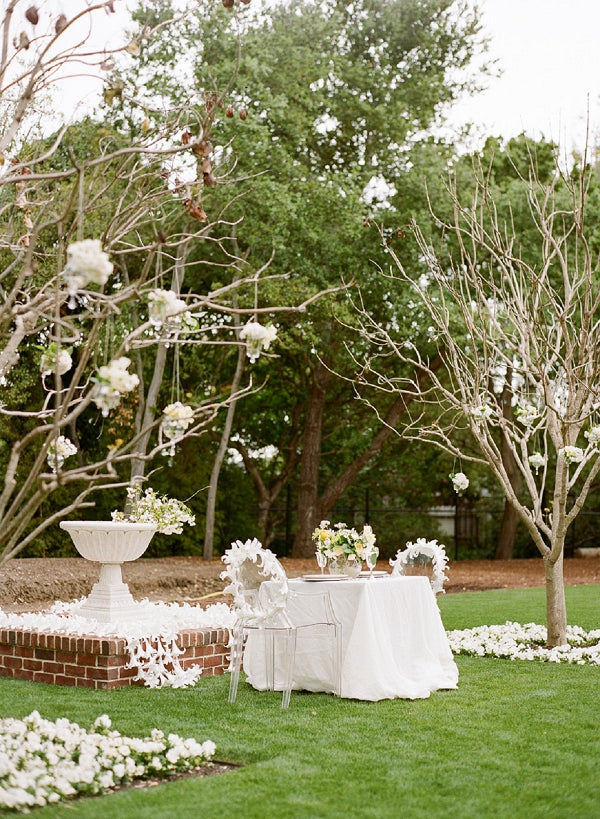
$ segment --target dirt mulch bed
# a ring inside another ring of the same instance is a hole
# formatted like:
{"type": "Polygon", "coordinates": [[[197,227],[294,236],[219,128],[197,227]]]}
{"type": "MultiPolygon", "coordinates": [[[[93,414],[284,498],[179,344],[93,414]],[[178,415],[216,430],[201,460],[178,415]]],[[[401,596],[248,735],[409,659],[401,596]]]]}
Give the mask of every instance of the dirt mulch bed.
{"type": "MultiPolygon", "coordinates": [[[[46,558],[14,559],[0,569],[0,607],[5,611],[34,611],[46,608],[56,600],[69,601],[76,600],[88,594],[99,575],[99,564],[77,558],[46,558]]],[[[225,583],[219,578],[223,567],[219,560],[205,562],[201,558],[188,556],[156,559],[149,558],[123,564],[122,575],[136,600],[147,598],[152,601],[183,602],[205,606],[215,602],[229,601],[222,594],[225,583]]],[[[478,560],[450,562],[446,592],[450,593],[463,591],[540,586],[544,585],[544,570],[541,558],[507,561],[478,560]]],[[[566,558],[564,572],[566,585],[600,584],[600,557],[566,558]]],[[[317,571],[315,559],[295,560],[285,558],[281,561],[289,577],[317,571]]],[[[382,562],[376,568],[390,570],[389,564],[382,562]]]]}

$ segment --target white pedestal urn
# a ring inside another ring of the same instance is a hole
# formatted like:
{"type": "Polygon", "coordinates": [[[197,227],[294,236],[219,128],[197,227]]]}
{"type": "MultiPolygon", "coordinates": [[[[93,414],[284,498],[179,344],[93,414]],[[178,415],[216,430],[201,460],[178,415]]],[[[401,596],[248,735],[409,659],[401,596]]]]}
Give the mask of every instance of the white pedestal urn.
{"type": "Polygon", "coordinates": [[[136,610],[135,602],[127,585],[122,581],[121,563],[138,559],[146,550],[157,528],[156,524],[118,521],[62,521],[59,526],[69,533],[79,554],[84,558],[101,564],[99,581],[94,585],[90,594],[83,603],[79,611],[79,615],[101,622],[114,622],[125,619],[133,614],[136,610]]]}

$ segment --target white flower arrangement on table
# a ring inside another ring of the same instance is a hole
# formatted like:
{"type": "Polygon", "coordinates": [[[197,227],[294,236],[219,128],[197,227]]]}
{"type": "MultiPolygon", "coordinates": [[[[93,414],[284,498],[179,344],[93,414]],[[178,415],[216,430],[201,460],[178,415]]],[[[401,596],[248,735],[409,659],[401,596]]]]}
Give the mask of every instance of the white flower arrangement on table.
{"type": "Polygon", "coordinates": [[[427,541],[423,538],[419,538],[414,542],[407,541],[405,550],[400,549],[389,562],[392,567],[392,575],[400,575],[404,574],[407,566],[431,560],[433,575],[431,579],[431,586],[435,594],[444,593],[444,584],[448,578],[446,574],[448,561],[444,544],[438,544],[437,539],[427,541]]]}
{"type": "Polygon", "coordinates": [[[574,463],[579,463],[584,460],[584,453],[582,449],[578,447],[572,446],[565,446],[558,452],[562,454],[567,465],[574,463]]]}
{"type": "Polygon", "coordinates": [[[247,347],[247,355],[252,364],[256,361],[263,350],[268,351],[270,344],[277,338],[277,328],[272,325],[264,326],[255,321],[250,321],[240,330],[240,338],[246,341],[247,347]]]}
{"type": "Polygon", "coordinates": [[[546,464],[546,457],[539,452],[536,452],[528,457],[528,461],[531,467],[535,470],[537,476],[540,468],[543,468],[546,464]]]}
{"type": "Polygon", "coordinates": [[[70,244],[67,248],[67,262],[62,274],[67,284],[68,291],[72,296],[80,289],[91,283],[104,285],[113,271],[113,265],[110,261],[108,256],[102,249],[101,241],[94,239],[87,239],[70,244]]]}
{"type": "Polygon", "coordinates": [[[58,347],[56,342],[51,342],[41,356],[40,365],[40,370],[42,377],[56,372],[61,376],[70,370],[72,366],[71,348],[58,347]]]}
{"type": "Polygon", "coordinates": [[[47,462],[54,473],[61,468],[65,460],[69,457],[77,453],[77,447],[67,438],[61,434],[54,439],[49,446],[47,456],[47,462]]]}
{"type": "Polygon", "coordinates": [[[149,321],[157,330],[164,326],[171,332],[180,331],[191,331],[197,329],[198,323],[196,319],[187,308],[186,302],[178,297],[173,290],[157,289],[152,290],[148,295],[149,313],[149,321]]]}
{"type": "Polygon", "coordinates": [[[457,473],[451,473],[449,476],[452,481],[454,490],[458,495],[462,495],[469,487],[469,480],[466,475],[462,471],[457,473]]]}
{"type": "Polygon", "coordinates": [[[195,525],[195,517],[189,508],[181,500],[158,496],[152,488],[146,488],[142,496],[141,487],[137,484],[127,488],[127,495],[130,506],[129,514],[114,510],[111,515],[113,521],[126,521],[157,524],[157,532],[164,534],[181,534],[184,524],[195,525]]]}
{"type": "Polygon", "coordinates": [[[111,719],[105,714],[97,718],[89,731],[63,717],[53,722],[42,718],[36,710],[23,719],[0,718],[0,809],[29,813],[31,808],[54,804],[80,795],[101,794],[135,780],[169,776],[205,765],[214,755],[217,746],[210,739],[202,743],[193,738],[185,739],[174,733],[166,735],[159,729],[153,729],[150,736],[145,738],[128,737],[111,728],[111,719]]]}
{"type": "Polygon", "coordinates": [[[328,563],[333,560],[345,559],[351,562],[367,560],[368,555],[372,553],[375,547],[376,538],[371,526],[366,524],[360,533],[354,528],[348,528],[344,522],[338,522],[332,528],[329,520],[323,520],[313,533],[312,538],[316,545],[317,551],[323,555],[328,563]]]}
{"type": "Polygon", "coordinates": [[[95,385],[92,396],[92,400],[101,411],[103,416],[107,416],[109,411],[118,405],[122,394],[132,391],[140,383],[137,375],[128,372],[128,368],[131,363],[130,359],[124,356],[111,361],[108,365],[104,365],[99,368],[94,379],[95,385]]]}

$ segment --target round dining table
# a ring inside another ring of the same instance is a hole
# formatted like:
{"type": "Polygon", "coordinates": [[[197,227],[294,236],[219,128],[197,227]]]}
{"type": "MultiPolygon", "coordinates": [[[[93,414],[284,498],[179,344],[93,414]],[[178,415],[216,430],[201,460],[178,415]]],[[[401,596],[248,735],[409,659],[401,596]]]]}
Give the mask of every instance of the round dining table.
{"type": "MultiPolygon", "coordinates": [[[[302,622],[311,621],[311,607],[315,606],[315,620],[319,619],[316,607],[323,592],[329,595],[335,617],[341,627],[341,697],[372,701],[397,698],[415,699],[428,697],[433,691],[457,688],[458,670],[453,658],[434,593],[427,578],[422,576],[395,576],[378,574],[377,576],[342,579],[313,576],[308,579],[290,579],[286,610],[292,622],[301,615],[302,622]]],[[[339,677],[336,665],[338,655],[329,631],[298,629],[293,674],[293,689],[332,692],[339,677]]],[[[267,689],[265,653],[266,644],[259,631],[249,635],[244,654],[244,668],[249,683],[256,689],[267,689]]],[[[275,689],[282,690],[281,673],[278,680],[277,652],[275,658],[275,689]]]]}

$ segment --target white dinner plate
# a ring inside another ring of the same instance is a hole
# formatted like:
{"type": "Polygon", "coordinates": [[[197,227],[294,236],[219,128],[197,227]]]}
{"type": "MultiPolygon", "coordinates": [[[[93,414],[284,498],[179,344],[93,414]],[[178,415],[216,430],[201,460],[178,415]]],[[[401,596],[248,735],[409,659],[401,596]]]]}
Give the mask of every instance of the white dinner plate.
{"type": "MultiPolygon", "coordinates": [[[[386,577],[390,576],[390,573],[383,570],[374,570],[371,575],[375,578],[386,577]]],[[[369,577],[369,571],[360,571],[360,577],[369,577]]]]}
{"type": "Polygon", "coordinates": [[[301,576],[302,580],[313,582],[326,581],[335,581],[346,580],[350,579],[348,576],[344,575],[314,574],[305,574],[301,576]]]}

